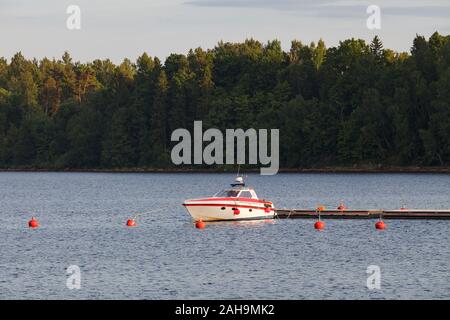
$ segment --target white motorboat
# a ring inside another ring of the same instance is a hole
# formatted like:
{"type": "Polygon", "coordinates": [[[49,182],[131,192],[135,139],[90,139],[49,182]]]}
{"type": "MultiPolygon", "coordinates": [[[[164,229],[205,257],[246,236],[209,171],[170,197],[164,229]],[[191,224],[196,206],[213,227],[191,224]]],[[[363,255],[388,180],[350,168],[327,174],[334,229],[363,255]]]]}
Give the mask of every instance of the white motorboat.
{"type": "Polygon", "coordinates": [[[256,194],[253,188],[246,187],[243,177],[237,176],[235,183],[231,184],[231,188],[226,189],[217,193],[212,197],[187,200],[183,203],[189,213],[195,221],[228,221],[245,220],[270,219],[275,217],[275,209],[273,203],[269,201],[259,199],[256,194]]]}

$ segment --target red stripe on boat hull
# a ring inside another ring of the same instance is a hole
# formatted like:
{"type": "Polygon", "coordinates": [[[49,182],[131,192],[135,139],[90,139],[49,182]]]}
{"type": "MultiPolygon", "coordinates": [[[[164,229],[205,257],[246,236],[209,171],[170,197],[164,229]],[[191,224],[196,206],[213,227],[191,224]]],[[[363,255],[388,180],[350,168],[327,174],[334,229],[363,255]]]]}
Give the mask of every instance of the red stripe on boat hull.
{"type": "Polygon", "coordinates": [[[272,204],[272,202],[259,199],[245,198],[240,197],[238,198],[228,197],[230,198],[211,198],[197,199],[193,199],[189,201],[197,201],[201,202],[206,201],[235,201],[252,202],[259,203],[272,204]]]}
{"type": "MultiPolygon", "coordinates": [[[[223,204],[196,204],[184,203],[183,206],[203,206],[208,207],[215,206],[224,207],[241,208],[245,208],[258,209],[265,210],[265,207],[260,207],[244,205],[223,204]]],[[[272,210],[273,210],[273,208],[269,208],[272,210]]]]}

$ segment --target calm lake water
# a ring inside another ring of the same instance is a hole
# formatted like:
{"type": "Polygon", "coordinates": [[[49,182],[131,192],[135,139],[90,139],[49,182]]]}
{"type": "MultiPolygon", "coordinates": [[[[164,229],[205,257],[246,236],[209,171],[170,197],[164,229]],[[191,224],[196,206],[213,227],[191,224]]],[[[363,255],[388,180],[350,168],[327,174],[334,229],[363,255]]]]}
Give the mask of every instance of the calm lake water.
{"type": "MultiPolygon", "coordinates": [[[[181,204],[184,199],[210,195],[228,185],[235,177],[231,174],[106,174],[84,173],[0,173],[0,299],[279,299],[450,299],[450,221],[417,221],[387,220],[388,228],[385,232],[375,231],[373,220],[327,220],[324,232],[313,230],[314,220],[280,220],[268,222],[224,223],[208,224],[205,230],[197,230],[181,204]],[[368,265],[378,265],[381,270],[381,290],[369,290],[366,285],[368,265]],[[68,290],[66,268],[77,264],[81,270],[81,290],[68,290]],[[125,221],[135,213],[160,210],[140,216],[137,228],[125,228],[125,221]],[[42,226],[35,230],[27,229],[27,221],[35,214],[42,226]]],[[[277,208],[288,207],[312,208],[322,205],[335,208],[341,199],[351,208],[396,209],[404,205],[410,208],[450,209],[450,175],[440,174],[279,174],[273,177],[250,175],[248,180],[262,198],[273,200],[277,208]]]]}

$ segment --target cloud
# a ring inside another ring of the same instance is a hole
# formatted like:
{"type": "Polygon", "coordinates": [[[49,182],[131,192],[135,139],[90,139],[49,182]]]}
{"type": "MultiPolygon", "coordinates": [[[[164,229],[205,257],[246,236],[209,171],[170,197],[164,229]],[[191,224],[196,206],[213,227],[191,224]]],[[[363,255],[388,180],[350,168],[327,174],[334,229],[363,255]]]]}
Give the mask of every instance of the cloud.
{"type": "Polygon", "coordinates": [[[302,1],[294,0],[190,0],[185,2],[185,4],[197,6],[210,7],[230,7],[253,8],[261,8],[284,9],[299,9],[309,7],[316,7],[325,4],[329,4],[333,3],[333,0],[306,0],[302,1]]]}
{"type": "Polygon", "coordinates": [[[446,18],[450,17],[450,6],[441,6],[434,5],[430,6],[413,6],[409,7],[401,6],[396,6],[386,7],[383,14],[392,15],[402,16],[417,17],[427,17],[431,18],[440,17],[446,18]]]}
{"type": "Polygon", "coordinates": [[[306,0],[302,1],[294,0],[190,0],[184,3],[188,5],[200,7],[218,7],[239,8],[268,9],[290,11],[296,13],[300,13],[305,16],[316,16],[341,17],[360,16],[361,14],[365,14],[366,6],[359,4],[353,4],[343,5],[337,4],[335,0],[306,0]]]}
{"type": "MultiPolygon", "coordinates": [[[[362,12],[364,14],[367,7],[370,3],[366,2],[356,1],[322,0],[188,0],[183,4],[200,7],[218,7],[241,8],[259,8],[279,10],[289,10],[297,12],[303,15],[309,15],[327,17],[343,17],[360,16],[362,12]]],[[[430,18],[441,17],[445,18],[450,16],[450,4],[440,0],[430,0],[427,5],[423,5],[424,1],[412,1],[398,0],[392,1],[378,0],[377,3],[381,8],[382,14],[394,16],[419,17],[426,17],[430,18]]]]}

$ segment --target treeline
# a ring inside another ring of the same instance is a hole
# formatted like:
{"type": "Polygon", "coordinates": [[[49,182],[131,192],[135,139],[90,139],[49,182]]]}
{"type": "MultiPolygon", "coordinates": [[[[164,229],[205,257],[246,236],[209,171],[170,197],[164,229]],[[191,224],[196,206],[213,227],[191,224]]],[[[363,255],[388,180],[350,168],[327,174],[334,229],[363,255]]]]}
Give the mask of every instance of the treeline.
{"type": "Polygon", "coordinates": [[[0,57],[0,168],[97,168],[170,167],[171,132],[178,128],[192,128],[194,120],[203,120],[203,128],[280,128],[280,161],[282,167],[363,166],[448,166],[450,162],[450,37],[435,33],[428,40],[421,36],[414,38],[411,53],[398,53],[384,48],[378,36],[369,44],[362,40],[352,39],[341,42],[338,47],[326,48],[323,41],[306,45],[294,40],[288,53],[283,51],[278,40],[264,44],[251,39],[241,43],[220,43],[212,50],[194,49],[186,55],[172,54],[163,62],[144,53],[134,63],[126,59],[119,66],[106,59],[86,63],[74,62],[67,52],[60,60],[28,60],[19,52],[10,61],[0,57]]]}

